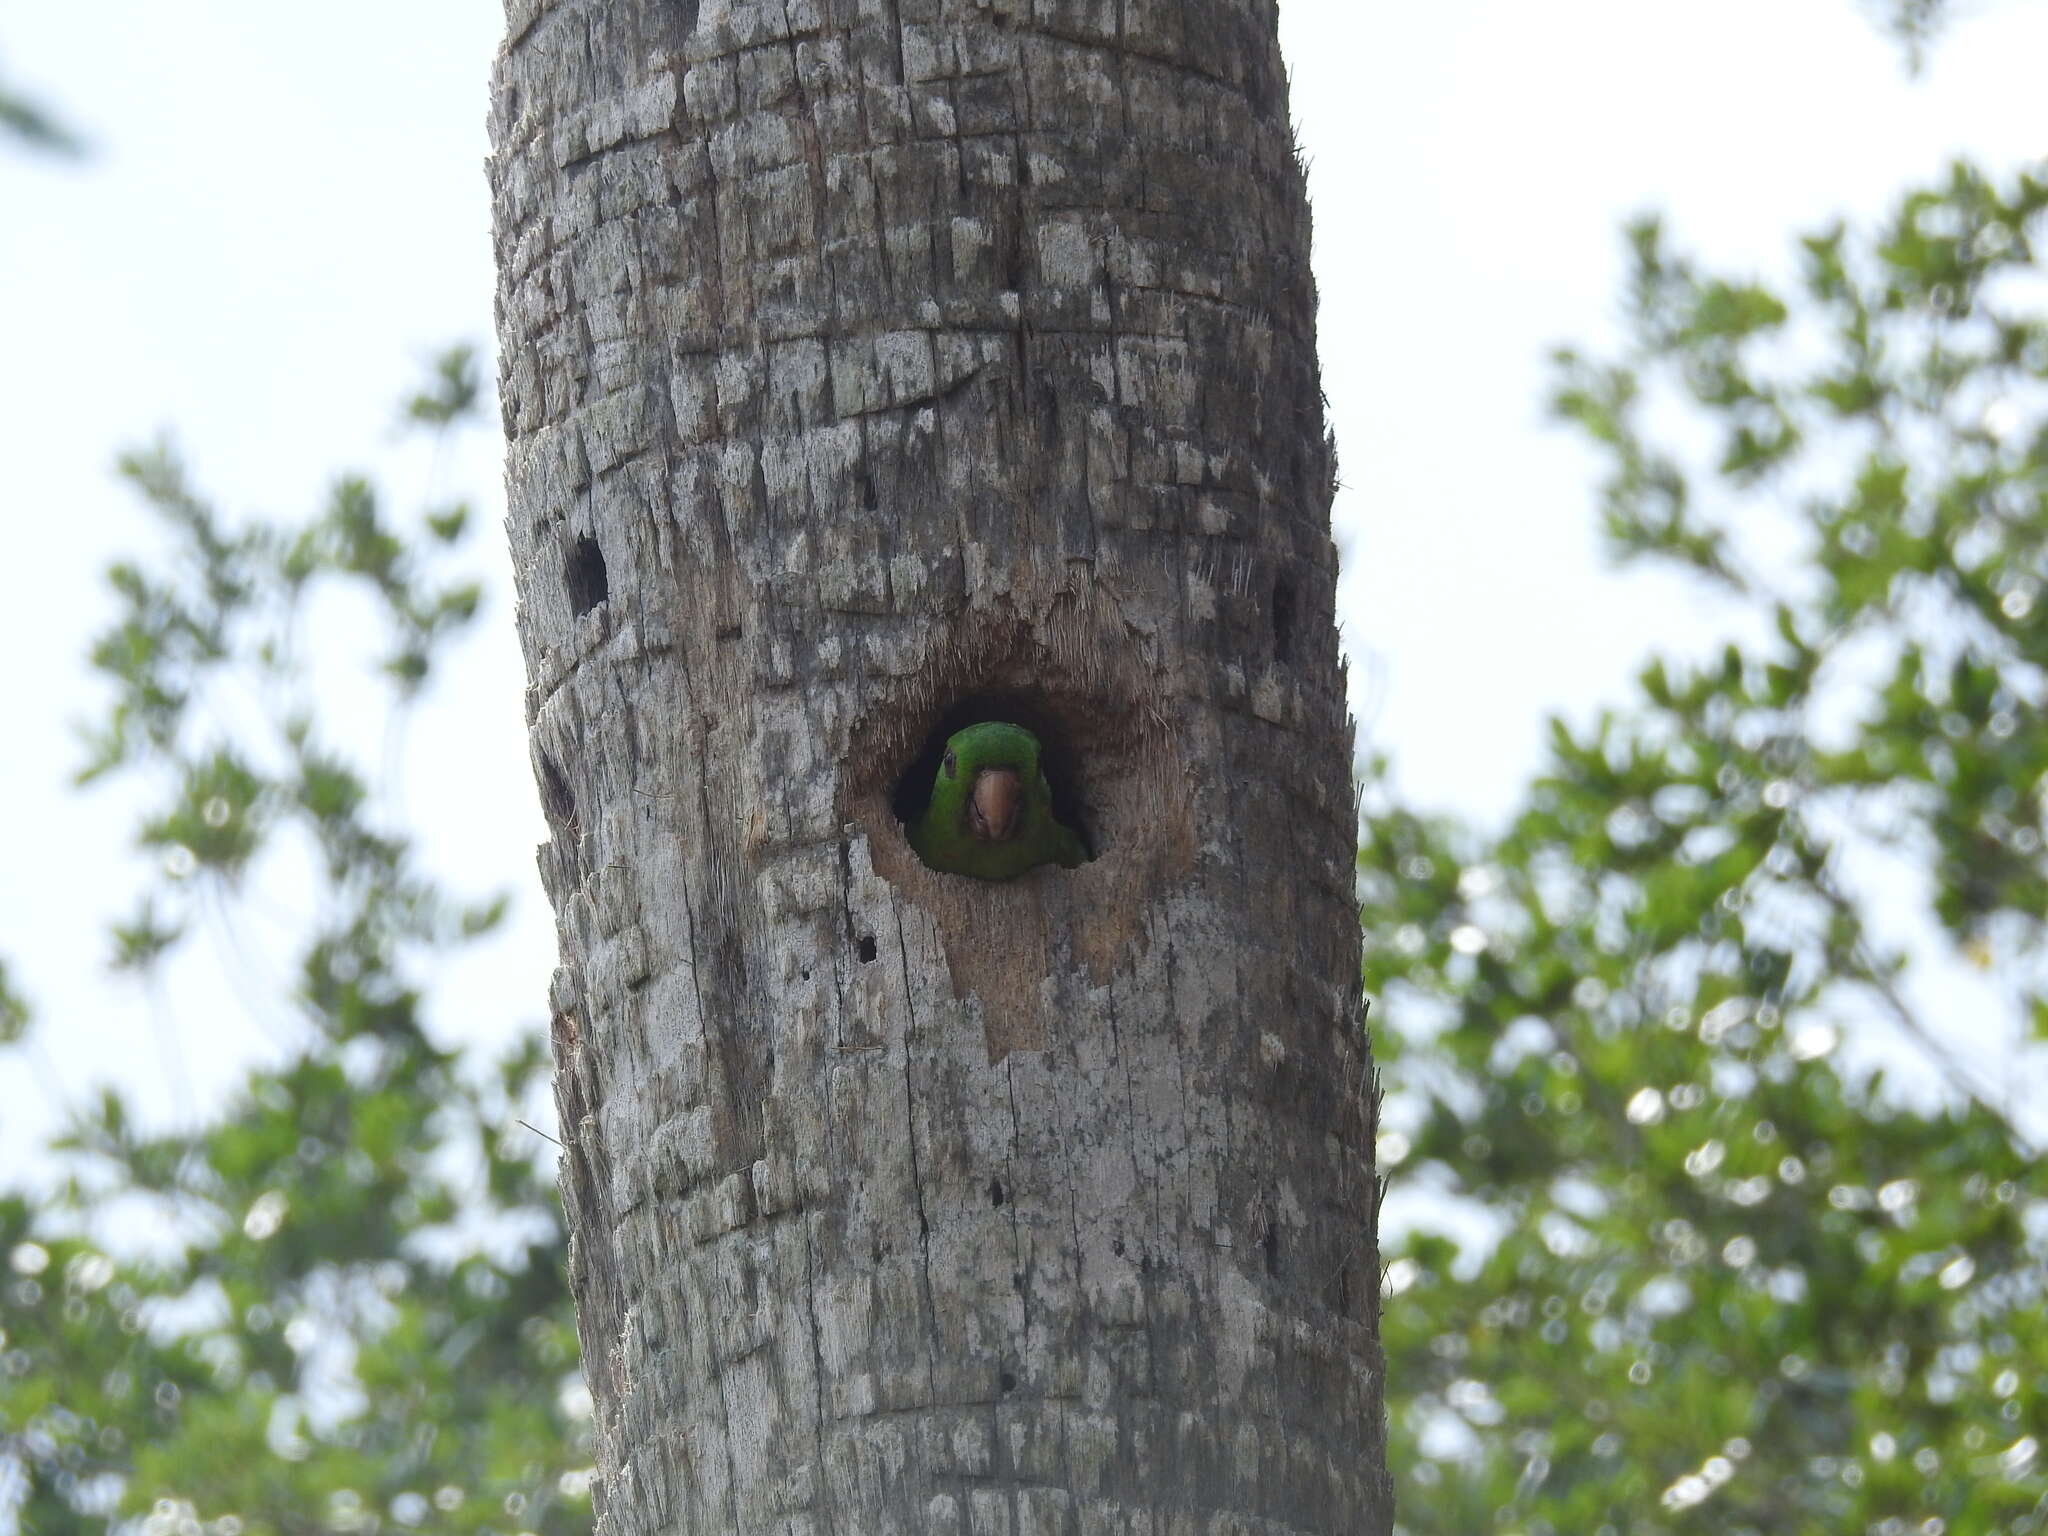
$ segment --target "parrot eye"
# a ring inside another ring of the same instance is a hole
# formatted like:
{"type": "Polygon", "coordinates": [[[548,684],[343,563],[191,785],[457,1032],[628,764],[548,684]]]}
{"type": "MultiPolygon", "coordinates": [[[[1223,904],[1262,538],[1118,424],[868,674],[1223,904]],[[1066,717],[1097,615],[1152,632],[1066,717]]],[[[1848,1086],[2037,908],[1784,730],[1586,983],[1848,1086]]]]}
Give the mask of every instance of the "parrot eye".
{"type": "Polygon", "coordinates": [[[949,779],[957,775],[957,761],[954,753],[950,750],[945,753],[942,764],[944,773],[949,779]]]}

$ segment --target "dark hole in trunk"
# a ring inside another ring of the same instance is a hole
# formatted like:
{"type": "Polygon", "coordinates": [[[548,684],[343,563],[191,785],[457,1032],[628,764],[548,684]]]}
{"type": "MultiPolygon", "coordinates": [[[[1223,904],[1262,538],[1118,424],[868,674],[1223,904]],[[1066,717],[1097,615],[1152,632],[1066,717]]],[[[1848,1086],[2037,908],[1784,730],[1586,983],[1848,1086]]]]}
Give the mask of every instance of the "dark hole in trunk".
{"type": "Polygon", "coordinates": [[[1284,663],[1292,659],[1296,624],[1296,597],[1294,585],[1283,575],[1276,579],[1272,591],[1269,617],[1272,629],[1275,661],[1284,663]]]}
{"type": "Polygon", "coordinates": [[[580,535],[571,544],[566,560],[565,578],[568,592],[575,614],[579,617],[590,612],[608,598],[608,577],[606,563],[597,541],[589,535],[580,535]]]}
{"type": "Polygon", "coordinates": [[[550,757],[543,753],[539,758],[540,776],[540,788],[543,810],[548,820],[557,827],[571,828],[575,826],[577,812],[575,798],[566,777],[550,757]]]}

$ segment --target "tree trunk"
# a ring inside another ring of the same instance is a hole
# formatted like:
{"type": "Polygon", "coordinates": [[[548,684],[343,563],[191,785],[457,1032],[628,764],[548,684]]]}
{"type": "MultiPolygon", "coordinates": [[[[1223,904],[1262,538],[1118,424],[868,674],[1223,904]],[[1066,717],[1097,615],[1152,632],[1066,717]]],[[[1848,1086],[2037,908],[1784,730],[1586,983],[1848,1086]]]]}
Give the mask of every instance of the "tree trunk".
{"type": "Polygon", "coordinates": [[[553,1001],[573,1258],[607,1532],[1352,1533],[1386,1531],[1370,1065],[1360,1027],[1348,725],[1333,625],[1332,456],[1321,421],[1303,178],[1293,153],[1271,0],[512,0],[491,115],[510,511],[536,770],[553,833],[540,858],[563,944],[553,1001]],[[949,731],[995,717],[1039,734],[1057,797],[1097,857],[995,885],[925,869],[902,833],[949,731]]]}

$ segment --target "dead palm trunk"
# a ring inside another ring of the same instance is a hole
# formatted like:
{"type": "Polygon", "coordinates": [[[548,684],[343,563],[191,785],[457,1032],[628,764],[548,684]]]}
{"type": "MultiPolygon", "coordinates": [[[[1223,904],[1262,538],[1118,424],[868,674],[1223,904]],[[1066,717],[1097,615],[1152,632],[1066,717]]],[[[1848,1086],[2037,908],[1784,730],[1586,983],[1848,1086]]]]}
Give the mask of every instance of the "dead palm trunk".
{"type": "Polygon", "coordinates": [[[513,0],[491,117],[510,511],[537,772],[553,833],[540,858],[563,942],[554,1000],[574,1284],[596,1414],[604,1528],[616,1533],[1385,1531],[1370,1065],[1359,1030],[1348,725],[1332,620],[1331,457],[1321,420],[1305,203],[1267,0],[513,0]],[[1056,793],[1098,857],[996,886],[926,870],[899,825],[947,731],[981,718],[1014,719],[1044,739],[1056,793]]]}

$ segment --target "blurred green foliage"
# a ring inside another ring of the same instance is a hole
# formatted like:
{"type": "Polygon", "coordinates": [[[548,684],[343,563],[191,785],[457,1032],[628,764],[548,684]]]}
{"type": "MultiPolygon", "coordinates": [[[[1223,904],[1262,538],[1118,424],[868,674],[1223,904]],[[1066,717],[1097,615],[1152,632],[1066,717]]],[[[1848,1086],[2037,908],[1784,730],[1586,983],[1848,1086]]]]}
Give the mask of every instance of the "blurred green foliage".
{"type": "Polygon", "coordinates": [[[1863,0],[1865,7],[1873,12],[1905,49],[1909,64],[1916,72],[1924,63],[1927,49],[1953,18],[1955,7],[1953,0],[1863,0]]]}
{"type": "MultiPolygon", "coordinates": [[[[166,447],[128,456],[121,469],[163,521],[169,553],[110,573],[119,613],[91,652],[112,693],[105,719],[88,731],[84,779],[128,778],[153,800],[137,836],[158,870],[114,938],[116,966],[151,972],[208,922],[233,924],[261,867],[299,869],[312,919],[299,944],[289,999],[245,998],[279,1014],[273,1034],[294,1041],[281,1066],[256,1069],[197,1130],[145,1132],[118,1089],[104,1089],[53,1149],[54,1190],[0,1195],[0,1525],[35,1533],[98,1530],[130,1517],[150,1536],[227,1536],[418,1527],[465,1532],[569,1532],[589,1529],[588,1439],[555,1192],[536,1162],[546,1143],[515,1119],[548,1070],[544,1042],[527,1031],[497,1060],[459,1059],[423,1027],[424,993],[440,958],[498,924],[505,900],[459,903],[419,870],[406,832],[378,824],[370,779],[322,716],[309,612],[324,589],[366,592],[389,644],[377,667],[397,711],[419,697],[444,646],[477,612],[477,583],[437,574],[463,536],[460,509],[430,508],[413,529],[392,520],[368,482],[346,477],[305,524],[225,526],[166,447]]],[[[452,350],[403,414],[438,434],[476,415],[474,357],[452,350]]],[[[0,971],[0,1039],[21,1035],[29,1012],[0,971]]]]}
{"type": "Polygon", "coordinates": [[[85,153],[83,141],[43,106],[15,90],[0,83],[0,133],[33,150],[57,156],[75,157],[85,153]]]}
{"type": "Polygon", "coordinates": [[[1560,353],[1555,407],[1605,455],[1604,528],[1621,556],[1674,564],[1723,598],[1740,641],[1704,663],[1650,662],[1635,698],[1579,730],[1555,723],[1548,765],[1503,833],[1490,837],[1404,809],[1371,782],[1360,863],[1369,984],[1390,1106],[1381,1170],[1452,1218],[1389,1244],[1384,1326],[1402,1528],[1413,1533],[1970,1533],[2047,1529],[2048,1186],[2032,1139],[2048,1121],[1949,1031],[1950,1011],[2003,1009],[2014,1040],[2040,1039],[2048,1008],[2048,806],[2048,325],[2037,260],[2048,182],[2026,173],[2000,185],[1960,165],[1867,235],[1831,227],[1801,242],[1797,279],[1782,286],[1720,278],[1674,252],[1655,220],[1632,228],[1626,352],[1612,361],[1560,353]],[[1872,922],[1887,905],[1925,908],[1917,942],[1872,922]],[[1892,1087],[1872,1059],[1908,1064],[1892,1087]],[[1888,1035],[1888,1058],[1854,1048],[1888,1035]]]}
{"type": "Polygon", "coordinates": [[[54,113],[28,93],[0,78],[0,143],[10,142],[32,152],[67,158],[82,157],[86,152],[85,142],[54,113]]]}

